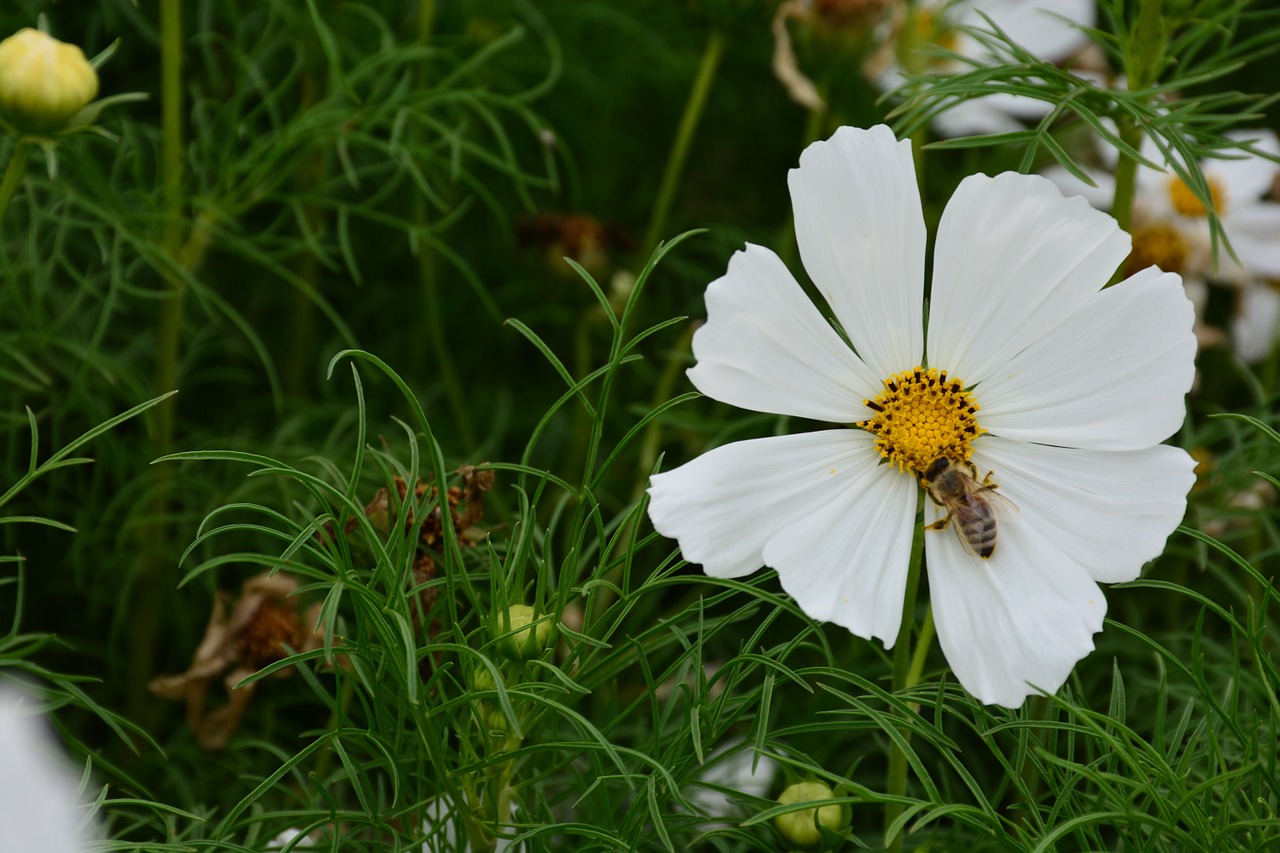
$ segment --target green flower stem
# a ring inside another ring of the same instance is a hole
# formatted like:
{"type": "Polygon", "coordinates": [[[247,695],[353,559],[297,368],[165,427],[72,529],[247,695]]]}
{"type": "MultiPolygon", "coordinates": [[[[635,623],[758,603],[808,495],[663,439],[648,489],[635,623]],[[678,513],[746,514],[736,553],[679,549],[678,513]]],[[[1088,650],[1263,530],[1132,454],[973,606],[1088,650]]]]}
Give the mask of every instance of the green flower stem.
{"type": "MultiPolygon", "coordinates": [[[[923,518],[918,515],[912,541],[902,619],[894,650],[893,673],[893,690],[896,694],[913,686],[912,675],[914,669],[916,679],[923,666],[923,652],[913,656],[911,648],[916,599],[918,591],[923,554],[924,529],[923,518]],[[920,658],[918,666],[914,666],[917,657],[920,658]]],[[[898,797],[905,795],[907,782],[907,763],[905,754],[894,742],[889,748],[889,766],[886,789],[888,795],[898,797]]],[[[885,811],[885,833],[903,812],[903,805],[899,803],[887,803],[885,811]]],[[[891,853],[900,853],[905,835],[900,831],[886,848],[891,853]]],[[[932,620],[926,619],[927,630],[922,628],[919,646],[926,647],[931,640],[932,620]]],[[[920,490],[916,505],[923,506],[924,492],[920,490]]]]}
{"type": "MultiPolygon", "coordinates": [[[[130,669],[127,691],[130,716],[141,720],[150,719],[147,685],[153,671],[163,598],[172,583],[168,577],[175,567],[164,520],[168,517],[173,475],[171,465],[156,466],[151,483],[149,521],[141,531],[142,545],[135,584],[130,637],[130,669]]],[[[162,189],[164,224],[160,243],[163,254],[179,269],[199,255],[206,240],[194,232],[185,240],[183,221],[183,167],[185,146],[182,124],[182,47],[181,0],[162,0],[159,8],[161,33],[162,189]]],[[[156,385],[164,393],[176,388],[180,352],[184,283],[182,274],[175,269],[163,273],[167,291],[160,305],[156,345],[157,352],[156,385]]],[[[154,408],[153,434],[157,456],[172,451],[176,405],[172,398],[154,408]]]]}
{"type": "MultiPolygon", "coordinates": [[[[182,37],[181,0],[162,0],[160,7],[161,41],[161,67],[162,149],[164,224],[161,245],[165,255],[177,261],[184,241],[183,210],[183,187],[185,142],[182,123],[182,37]]],[[[158,332],[158,355],[157,386],[162,394],[176,388],[184,289],[183,277],[171,274],[166,276],[169,292],[162,304],[158,332]]],[[[172,400],[157,406],[157,445],[161,453],[169,453],[172,441],[175,405],[172,400]]]]}
{"type": "Polygon", "coordinates": [[[33,145],[25,139],[19,138],[16,143],[5,170],[3,180],[0,184],[0,221],[2,221],[10,201],[15,194],[25,173],[25,167],[32,149],[33,145]]]}
{"type": "MultiPolygon", "coordinates": [[[[1136,189],[1137,161],[1122,154],[1119,158],[1116,169],[1116,183],[1112,206],[1112,215],[1123,230],[1129,231],[1132,220],[1132,209],[1136,189]]],[[[1121,140],[1136,149],[1140,149],[1143,137],[1142,129],[1126,116],[1117,120],[1121,140]]]]}
{"type": "Polygon", "coordinates": [[[717,29],[712,29],[708,37],[697,73],[695,78],[671,149],[669,153],[664,174],[646,233],[643,249],[644,254],[652,252],[660,240],[692,139],[699,123],[711,87],[714,81],[725,46],[725,36],[717,29]]]}
{"type": "Polygon", "coordinates": [[[931,606],[927,606],[925,615],[911,660],[906,682],[905,688],[911,688],[920,682],[926,660],[934,638],[934,621],[931,606]]]}
{"type": "MultiPolygon", "coordinates": [[[[1121,229],[1131,233],[1132,213],[1133,203],[1136,191],[1137,161],[1121,153],[1116,167],[1115,180],[1115,190],[1111,209],[1112,215],[1121,229]]],[[[1117,121],[1120,137],[1126,144],[1140,150],[1143,134],[1142,129],[1126,116],[1121,116],[1117,121]]],[[[1122,264],[1113,275],[1109,284],[1114,284],[1124,277],[1125,268],[1122,264]]]]}
{"type": "MultiPolygon", "coordinates": [[[[442,384],[453,415],[454,423],[463,446],[471,449],[476,442],[467,402],[448,342],[437,268],[437,255],[426,239],[431,227],[431,213],[427,198],[419,192],[414,199],[414,214],[415,230],[420,236],[416,244],[418,273],[426,324],[426,333],[423,337],[429,344],[434,357],[436,377],[442,384]]],[[[435,0],[421,0],[419,7],[417,40],[420,47],[427,48],[431,42],[435,17],[435,0]]],[[[416,84],[420,93],[424,93],[430,84],[428,59],[424,56],[417,69],[416,84]]],[[[426,133],[419,123],[416,127],[417,141],[424,144],[426,133]]]]}
{"type": "MultiPolygon", "coordinates": [[[[292,288],[287,353],[284,374],[284,388],[291,397],[305,399],[315,359],[316,307],[312,294],[319,294],[322,286],[323,268],[317,253],[304,249],[298,258],[297,277],[306,287],[292,288]]],[[[306,156],[300,165],[296,181],[298,192],[305,199],[314,198],[328,176],[328,158],[324,149],[317,149],[306,156]]],[[[299,81],[300,112],[313,107],[318,98],[323,72],[317,67],[307,67],[302,71],[299,81]]],[[[306,200],[301,207],[301,216],[311,233],[318,233],[324,225],[325,214],[323,206],[306,200]]],[[[309,65],[320,65],[314,56],[309,56],[309,65]]]]}

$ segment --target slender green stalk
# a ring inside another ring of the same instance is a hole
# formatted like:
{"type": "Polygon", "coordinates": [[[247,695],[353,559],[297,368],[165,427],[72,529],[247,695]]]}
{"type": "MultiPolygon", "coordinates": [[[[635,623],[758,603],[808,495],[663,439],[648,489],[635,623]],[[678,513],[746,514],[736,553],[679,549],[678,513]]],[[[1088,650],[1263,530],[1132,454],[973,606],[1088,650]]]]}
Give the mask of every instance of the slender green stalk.
{"type": "Polygon", "coordinates": [[[19,185],[25,173],[26,164],[33,146],[28,140],[19,138],[16,143],[6,168],[3,179],[0,183],[0,221],[2,221],[7,208],[19,185]]]}
{"type": "Polygon", "coordinates": [[[682,174],[689,147],[698,125],[710,90],[715,78],[725,45],[725,35],[718,29],[711,29],[703,53],[667,162],[645,237],[643,250],[645,254],[652,252],[660,240],[675,193],[682,174]]]}
{"type": "MultiPolygon", "coordinates": [[[[461,443],[467,447],[475,446],[475,436],[467,402],[449,345],[440,291],[436,254],[424,238],[431,228],[431,213],[427,198],[420,193],[414,198],[414,212],[416,232],[423,237],[417,242],[417,264],[427,331],[425,337],[429,342],[434,359],[437,376],[444,387],[461,443]]],[[[425,49],[431,41],[435,16],[435,0],[420,0],[417,35],[419,46],[425,49]]],[[[420,92],[425,92],[430,84],[429,65],[425,56],[417,69],[416,83],[420,92]]],[[[416,130],[419,143],[424,143],[425,134],[419,124],[416,130]]]]}
{"type": "Polygon", "coordinates": [[[927,606],[925,615],[911,660],[906,682],[904,687],[909,689],[920,682],[924,667],[934,636],[934,622],[931,606],[927,606]]]}
{"type": "MultiPolygon", "coordinates": [[[[150,521],[142,532],[143,542],[135,585],[131,627],[128,705],[134,719],[149,718],[147,685],[154,668],[162,598],[169,585],[165,580],[174,567],[165,524],[172,485],[172,467],[166,464],[155,467],[150,490],[150,521]]],[[[180,0],[162,0],[160,5],[161,47],[162,193],[164,213],[161,250],[177,266],[195,261],[187,256],[202,240],[184,240],[183,209],[183,168],[185,145],[182,126],[182,29],[180,0]]],[[[163,394],[177,387],[184,284],[181,273],[165,272],[166,298],[161,301],[156,344],[157,353],[156,386],[163,394]]],[[[167,400],[156,407],[153,434],[157,456],[171,452],[173,443],[175,400],[167,400]]]]}
{"type": "MultiPolygon", "coordinates": [[[[185,145],[182,122],[182,29],[180,0],[162,0],[160,7],[161,43],[162,192],[165,217],[161,244],[166,256],[176,260],[183,242],[183,168],[185,145]]],[[[171,275],[168,279],[168,298],[163,299],[159,321],[157,348],[158,354],[157,387],[162,394],[176,387],[184,286],[181,276],[171,275]]],[[[171,451],[175,405],[172,400],[158,406],[156,437],[160,453],[171,451]]]]}
{"type": "MultiPolygon", "coordinates": [[[[1137,161],[1121,154],[1116,169],[1116,185],[1111,209],[1112,215],[1123,230],[1129,231],[1132,221],[1132,211],[1136,188],[1137,161]]],[[[1129,117],[1121,117],[1117,121],[1121,140],[1136,149],[1140,148],[1144,132],[1129,117]]]]}
{"type": "MultiPolygon", "coordinates": [[[[291,299],[289,341],[284,377],[286,391],[295,398],[305,399],[310,374],[315,364],[316,306],[311,294],[320,292],[323,269],[317,254],[304,247],[298,261],[297,277],[307,285],[311,292],[301,287],[293,288],[291,299]]],[[[328,174],[328,159],[325,150],[318,148],[308,154],[300,166],[297,181],[298,192],[306,199],[314,198],[328,174]]],[[[317,100],[324,68],[307,67],[300,77],[300,109],[305,110],[313,106],[317,100]]],[[[325,216],[323,207],[308,200],[302,205],[301,215],[308,229],[315,233],[321,229],[325,216]]]]}
{"type": "MultiPolygon", "coordinates": [[[[1131,231],[1133,203],[1136,189],[1137,162],[1124,154],[1120,154],[1115,173],[1115,189],[1112,206],[1112,215],[1122,230],[1131,231]]],[[[1122,117],[1117,120],[1121,139],[1127,144],[1139,149],[1144,132],[1128,117],[1122,117]]],[[[1125,266],[1121,265],[1114,273],[1108,285],[1118,283],[1125,275],[1125,266]]]]}
{"type": "MultiPolygon", "coordinates": [[[[912,541],[902,619],[894,650],[893,673],[893,690],[895,694],[912,686],[911,675],[915,658],[912,653],[911,640],[914,626],[915,604],[918,591],[923,554],[924,526],[922,518],[917,517],[912,541]]],[[[889,766],[886,788],[887,795],[900,797],[905,794],[907,782],[907,763],[905,753],[894,743],[890,743],[889,766]]],[[[904,807],[898,803],[887,803],[885,811],[885,834],[902,813],[904,807]]],[[[899,832],[886,848],[891,853],[897,853],[902,850],[904,833],[899,832]]],[[[922,628],[919,644],[924,645],[931,640],[922,628]]],[[[921,489],[917,502],[918,507],[923,505],[924,494],[921,489]]],[[[928,634],[932,635],[931,620],[927,620],[930,626],[928,634]]]]}

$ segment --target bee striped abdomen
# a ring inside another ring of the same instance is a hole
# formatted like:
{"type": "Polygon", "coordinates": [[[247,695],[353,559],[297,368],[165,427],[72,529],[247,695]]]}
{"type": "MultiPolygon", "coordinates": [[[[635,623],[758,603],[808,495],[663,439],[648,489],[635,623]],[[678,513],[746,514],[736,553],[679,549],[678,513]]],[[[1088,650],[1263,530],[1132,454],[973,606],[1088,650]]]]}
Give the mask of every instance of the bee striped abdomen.
{"type": "Polygon", "coordinates": [[[994,552],[997,540],[997,524],[994,512],[988,503],[984,502],[970,502],[956,509],[953,520],[957,527],[957,532],[965,549],[976,556],[985,559],[991,557],[994,552]]]}

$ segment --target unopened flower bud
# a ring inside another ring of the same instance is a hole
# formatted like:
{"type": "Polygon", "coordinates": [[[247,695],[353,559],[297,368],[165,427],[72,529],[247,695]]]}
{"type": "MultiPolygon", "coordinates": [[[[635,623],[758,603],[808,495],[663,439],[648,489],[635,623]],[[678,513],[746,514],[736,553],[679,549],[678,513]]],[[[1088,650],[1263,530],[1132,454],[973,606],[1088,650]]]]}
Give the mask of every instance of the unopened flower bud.
{"type": "Polygon", "coordinates": [[[483,666],[478,666],[472,672],[470,681],[471,687],[474,692],[478,692],[487,691],[495,689],[496,685],[495,679],[489,669],[483,666]]]}
{"type": "MultiPolygon", "coordinates": [[[[824,830],[833,834],[842,832],[849,823],[850,811],[847,805],[832,804],[789,812],[775,818],[775,827],[787,842],[802,850],[818,850],[824,846],[824,830]]],[[[799,802],[828,800],[834,797],[833,791],[826,784],[814,781],[793,784],[786,788],[778,798],[779,803],[785,805],[799,802]]]]}
{"type": "Polygon", "coordinates": [[[74,115],[93,100],[98,90],[97,74],[79,47],[59,41],[36,29],[25,28],[0,42],[0,114],[21,133],[48,134],[61,130],[74,115]]]}
{"type": "Polygon", "coordinates": [[[512,729],[511,724],[501,709],[493,709],[484,720],[488,733],[489,749],[505,752],[514,750],[520,747],[522,740],[512,729]]]}
{"type": "Polygon", "coordinates": [[[539,621],[538,615],[532,607],[525,605],[513,605],[503,614],[494,614],[491,626],[492,637],[499,638],[499,650],[509,659],[515,661],[529,660],[539,656],[549,641],[552,626],[549,619],[544,618],[539,621]]]}

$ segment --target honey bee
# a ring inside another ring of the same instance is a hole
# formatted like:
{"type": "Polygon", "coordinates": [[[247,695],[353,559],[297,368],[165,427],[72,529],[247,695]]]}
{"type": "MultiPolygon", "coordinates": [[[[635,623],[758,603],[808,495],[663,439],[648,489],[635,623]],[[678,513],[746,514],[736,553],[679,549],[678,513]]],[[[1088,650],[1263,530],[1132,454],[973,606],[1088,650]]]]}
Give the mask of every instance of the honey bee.
{"type": "Polygon", "coordinates": [[[1012,508],[1014,504],[994,493],[997,485],[991,482],[991,471],[980,483],[977,478],[977,468],[970,462],[960,462],[940,456],[921,474],[921,483],[935,503],[947,510],[947,516],[927,526],[927,529],[941,530],[953,523],[959,539],[966,551],[985,560],[991,557],[997,544],[996,504],[1012,508]]]}

